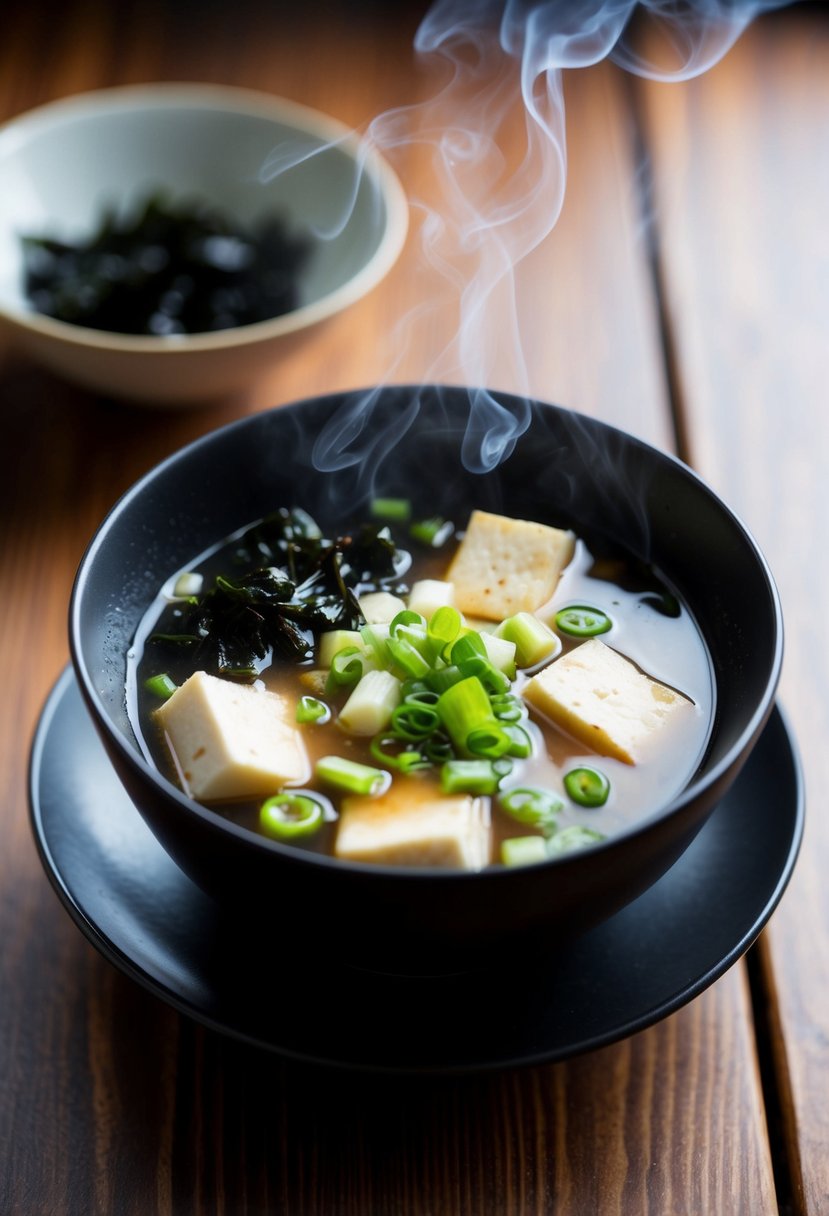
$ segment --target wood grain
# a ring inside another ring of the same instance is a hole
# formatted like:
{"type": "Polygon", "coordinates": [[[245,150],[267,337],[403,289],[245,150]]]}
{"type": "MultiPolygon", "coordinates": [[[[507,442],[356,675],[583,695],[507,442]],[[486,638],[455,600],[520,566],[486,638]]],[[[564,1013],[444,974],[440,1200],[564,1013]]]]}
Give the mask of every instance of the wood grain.
{"type": "Polygon", "coordinates": [[[796,729],[807,779],[807,830],[797,873],[765,940],[762,957],[776,1040],[776,1063],[798,1211],[815,1215],[829,1207],[829,914],[826,867],[829,856],[829,824],[821,809],[829,776],[827,755],[829,662],[821,608],[829,596],[829,578],[822,554],[829,507],[826,472],[829,444],[826,386],[829,381],[829,134],[829,24],[825,8],[758,23],[718,69],[683,89],[644,85],[642,95],[655,168],[660,247],[693,454],[699,468],[749,524],[765,550],[782,592],[787,638],[781,697],[796,729]]]}
{"type": "MultiPolygon", "coordinates": [[[[0,367],[5,458],[0,479],[0,578],[6,594],[0,625],[6,713],[0,748],[0,926],[0,1212],[30,1216],[87,1213],[472,1213],[772,1213],[776,1207],[745,972],[738,966],[689,1008],[629,1041],[565,1064],[468,1080],[390,1081],[297,1068],[243,1047],[184,1020],[120,975],[90,947],[64,915],[42,874],[29,833],[25,802],[26,750],[44,695],[66,659],[65,611],[74,570],[95,525],[124,488],[166,453],[242,411],[380,379],[397,356],[394,379],[419,379],[433,363],[441,335],[437,326],[404,351],[388,350],[389,325],[418,299],[417,253],[411,246],[384,284],[266,377],[241,407],[189,412],[146,412],[90,397],[7,352],[0,367]]],[[[0,118],[61,95],[97,86],[154,79],[201,79],[249,85],[294,97],[360,125],[378,111],[429,94],[409,49],[417,11],[321,5],[318,21],[286,20],[278,6],[239,4],[216,4],[172,5],[69,3],[57,28],[37,4],[21,8],[0,48],[0,118]]],[[[531,391],[621,424],[664,446],[672,436],[656,309],[641,232],[627,92],[615,70],[599,67],[569,80],[570,183],[561,224],[520,272],[531,391]]],[[[402,178],[416,184],[424,166],[413,153],[397,160],[402,178]]]]}

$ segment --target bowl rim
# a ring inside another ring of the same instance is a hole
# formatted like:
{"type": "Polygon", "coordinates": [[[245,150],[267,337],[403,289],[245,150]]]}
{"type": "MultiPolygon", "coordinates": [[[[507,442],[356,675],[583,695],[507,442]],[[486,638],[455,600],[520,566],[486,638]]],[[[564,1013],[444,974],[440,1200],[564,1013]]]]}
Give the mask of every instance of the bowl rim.
{"type": "MultiPolygon", "coordinates": [[[[186,795],[146,759],[137,743],[131,744],[104,710],[91,675],[82,659],[80,606],[88,571],[110,528],[155,479],[162,476],[179,461],[202,448],[221,441],[225,435],[281,413],[295,415],[312,404],[341,401],[376,389],[350,389],[300,399],[240,418],[212,430],[176,450],[142,475],[112,506],[97,527],[79,563],[69,602],[69,645],[71,659],[85,703],[98,727],[102,727],[127,765],[137,770],[185,813],[196,816],[212,831],[226,832],[251,847],[280,856],[287,863],[317,866],[383,880],[456,882],[511,881],[524,867],[490,866],[478,871],[429,867],[394,866],[348,861],[282,844],[235,823],[186,795]]],[[[596,417],[538,399],[489,389],[502,398],[527,400],[540,410],[566,415],[659,456],[713,497],[752,550],[768,589],[775,630],[770,665],[764,693],[739,736],[726,753],[703,778],[690,781],[675,798],[638,821],[596,844],[534,864],[534,871],[553,866],[579,866],[583,861],[648,832],[652,825],[680,813],[687,804],[717,784],[736,765],[741,765],[772,711],[783,660],[783,619],[780,595],[768,563],[752,533],[710,484],[677,456],[596,417]]],[[[477,390],[462,385],[398,384],[381,386],[394,392],[457,391],[472,393],[477,390]]]]}
{"type": "Polygon", "coordinates": [[[66,345],[100,351],[130,354],[153,354],[172,360],[201,352],[251,346],[302,330],[332,316],[363,297],[386,276],[398,259],[408,234],[409,204],[400,179],[385,158],[343,121],[299,102],[250,88],[221,84],[171,81],[110,87],[59,98],[22,113],[0,125],[0,162],[34,135],[68,119],[100,116],[122,112],[163,109],[230,112],[282,123],[336,145],[370,177],[385,205],[385,225],[377,247],[366,264],[343,284],[310,303],[273,318],[222,330],[165,337],[123,334],[67,323],[26,308],[10,307],[0,297],[0,318],[21,328],[66,345]]]}

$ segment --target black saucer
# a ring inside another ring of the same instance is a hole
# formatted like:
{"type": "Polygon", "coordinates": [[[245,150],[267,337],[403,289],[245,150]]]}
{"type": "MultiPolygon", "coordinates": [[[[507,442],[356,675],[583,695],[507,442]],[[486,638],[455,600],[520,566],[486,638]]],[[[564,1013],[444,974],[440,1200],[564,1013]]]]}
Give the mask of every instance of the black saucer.
{"type": "Polygon", "coordinates": [[[158,844],[124,792],[94,732],[70,670],[63,672],[44,709],[32,750],[30,785],[33,829],[44,867],[66,908],[87,937],[115,965],[178,1010],[214,1028],[297,1059],[353,1067],[427,1072],[466,1071],[561,1059],[618,1040],[677,1010],[724,973],[751,944],[775,908],[792,872],[803,829],[803,790],[798,760],[782,716],[777,709],[737,783],[680,861],[646,894],[578,942],[527,961],[496,960],[486,973],[433,979],[389,978],[355,971],[322,958],[314,941],[302,942],[301,908],[293,926],[244,925],[229,917],[185,877],[158,844]],[[305,954],[301,962],[292,956],[290,935],[305,954]]]}

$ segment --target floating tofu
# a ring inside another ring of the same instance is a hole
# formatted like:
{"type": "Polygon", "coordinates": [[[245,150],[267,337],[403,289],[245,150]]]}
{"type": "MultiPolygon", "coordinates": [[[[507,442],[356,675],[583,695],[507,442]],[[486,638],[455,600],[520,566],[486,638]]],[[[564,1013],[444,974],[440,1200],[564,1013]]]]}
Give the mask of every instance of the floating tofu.
{"type": "Polygon", "coordinates": [[[515,519],[474,510],[462,542],[446,576],[455,585],[455,604],[463,613],[498,621],[522,611],[531,612],[548,601],[554,593],[561,572],[573,555],[575,538],[572,533],[537,523],[515,519]]]}
{"type": "Polygon", "coordinates": [[[681,694],[643,674],[635,665],[595,637],[586,641],[562,657],[551,663],[529,681],[522,692],[526,700],[563,730],[600,753],[633,765],[641,757],[643,750],[665,725],[693,708],[693,703],[681,694]]]}
{"type": "Polygon", "coordinates": [[[286,699],[278,694],[242,685],[198,671],[187,679],[153,716],[165,735],[189,794],[200,801],[262,796],[278,792],[286,784],[303,784],[310,776],[310,765],[300,733],[291,723],[293,712],[286,699]]]}
{"type": "Polygon", "coordinates": [[[439,608],[454,605],[454,588],[451,582],[432,579],[423,579],[415,582],[412,586],[408,599],[408,609],[421,614],[428,622],[439,608]]]}
{"type": "Polygon", "coordinates": [[[391,865],[428,866],[477,870],[486,865],[490,857],[489,800],[468,795],[445,795],[435,786],[412,779],[403,781],[379,798],[351,797],[343,801],[334,855],[345,860],[391,865]]]}
{"type": "Polygon", "coordinates": [[[381,591],[368,593],[358,598],[360,609],[368,624],[386,624],[392,621],[397,614],[406,609],[406,604],[402,599],[390,593],[381,591]]]}

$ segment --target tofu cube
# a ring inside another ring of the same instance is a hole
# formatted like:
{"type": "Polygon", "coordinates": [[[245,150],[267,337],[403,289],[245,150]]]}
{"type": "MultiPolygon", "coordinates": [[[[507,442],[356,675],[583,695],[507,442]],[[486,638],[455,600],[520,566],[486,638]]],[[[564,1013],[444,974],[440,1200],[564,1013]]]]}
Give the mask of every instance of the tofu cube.
{"type": "Polygon", "coordinates": [[[310,765],[300,732],[290,723],[294,713],[287,700],[278,694],[234,683],[199,671],[190,676],[153,715],[166,738],[186,792],[195,799],[208,801],[263,796],[278,792],[285,784],[303,785],[310,777],[310,765]]]}
{"type": "Polygon", "coordinates": [[[455,604],[463,613],[498,621],[522,611],[532,612],[547,602],[553,595],[561,572],[573,555],[575,540],[573,533],[533,522],[519,520],[475,510],[472,514],[463,540],[447,573],[447,577],[455,586],[455,604]]]}
{"type": "Polygon", "coordinates": [[[446,795],[432,783],[411,778],[400,781],[380,798],[350,797],[343,801],[334,855],[345,860],[388,865],[423,866],[477,870],[485,866],[490,860],[490,825],[489,800],[468,795],[446,795]]]}
{"type": "Polygon", "coordinates": [[[597,638],[592,638],[551,663],[529,681],[523,691],[524,698],[542,714],[566,732],[601,754],[618,759],[628,764],[635,764],[653,738],[666,724],[693,709],[693,702],[681,694],[643,674],[634,664],[597,638]]]}
{"type": "Polygon", "coordinates": [[[423,616],[428,622],[440,607],[449,606],[454,606],[454,588],[451,582],[433,579],[417,580],[412,586],[408,599],[409,610],[416,612],[423,616]]]}
{"type": "Polygon", "coordinates": [[[397,614],[406,609],[406,604],[402,599],[390,593],[381,591],[368,593],[363,596],[359,597],[359,607],[368,624],[386,624],[392,621],[397,614]]]}

